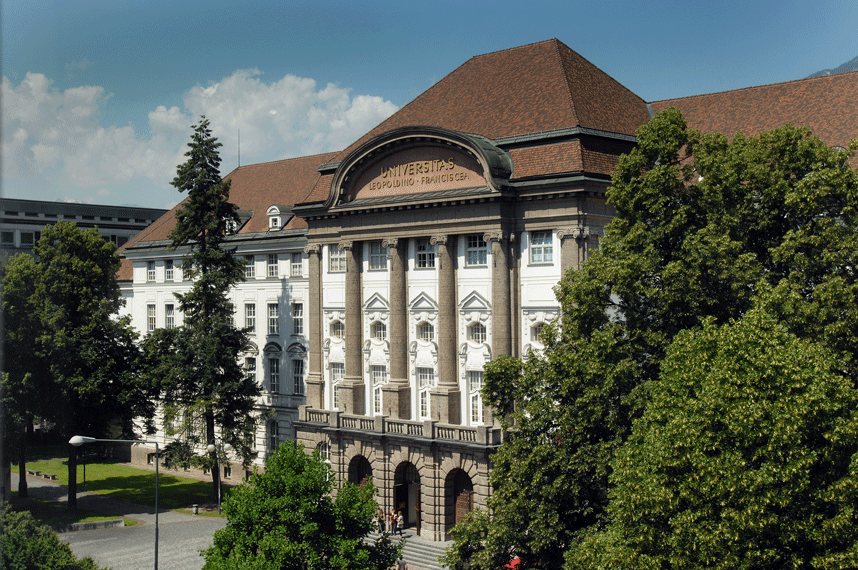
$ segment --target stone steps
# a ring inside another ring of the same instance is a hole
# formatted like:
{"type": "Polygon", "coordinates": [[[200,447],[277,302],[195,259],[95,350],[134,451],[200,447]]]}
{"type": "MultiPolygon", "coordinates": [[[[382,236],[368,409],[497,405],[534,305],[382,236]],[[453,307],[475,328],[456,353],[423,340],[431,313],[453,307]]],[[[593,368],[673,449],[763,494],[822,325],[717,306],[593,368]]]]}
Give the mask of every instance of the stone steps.
{"type": "MultiPolygon", "coordinates": [[[[438,561],[438,559],[453,542],[436,542],[423,539],[417,536],[413,531],[404,531],[405,546],[403,550],[403,557],[409,567],[409,570],[446,570],[438,561]]],[[[376,531],[368,535],[368,540],[375,541],[379,535],[376,531]]],[[[399,540],[398,534],[392,538],[395,541],[399,540]]]]}

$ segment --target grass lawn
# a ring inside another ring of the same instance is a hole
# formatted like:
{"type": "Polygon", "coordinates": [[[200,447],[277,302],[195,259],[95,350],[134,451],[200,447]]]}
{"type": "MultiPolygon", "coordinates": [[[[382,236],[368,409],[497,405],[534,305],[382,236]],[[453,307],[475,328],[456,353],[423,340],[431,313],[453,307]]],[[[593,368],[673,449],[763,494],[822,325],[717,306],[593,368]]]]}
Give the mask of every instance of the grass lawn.
{"type": "MultiPolygon", "coordinates": [[[[77,470],[78,490],[91,492],[142,505],[154,505],[155,487],[155,472],[136,468],[122,464],[103,460],[86,464],[86,485],[83,484],[83,465],[78,465],[77,470]]],[[[213,502],[211,481],[203,481],[179,476],[162,470],[159,477],[159,507],[169,509],[181,509],[190,508],[192,504],[204,504],[213,502]]],[[[57,483],[68,485],[68,462],[66,458],[27,462],[27,469],[32,469],[57,475],[57,483]]],[[[221,488],[224,496],[228,493],[229,487],[225,485],[221,488]]]]}
{"type": "MultiPolygon", "coordinates": [[[[58,526],[81,522],[91,522],[105,520],[113,520],[118,517],[103,516],[93,512],[82,510],[69,511],[65,505],[52,501],[41,500],[32,498],[18,498],[16,490],[12,496],[12,504],[15,511],[28,511],[38,520],[50,526],[58,526]]],[[[124,518],[125,526],[134,526],[138,522],[132,519],[124,518]]]]}

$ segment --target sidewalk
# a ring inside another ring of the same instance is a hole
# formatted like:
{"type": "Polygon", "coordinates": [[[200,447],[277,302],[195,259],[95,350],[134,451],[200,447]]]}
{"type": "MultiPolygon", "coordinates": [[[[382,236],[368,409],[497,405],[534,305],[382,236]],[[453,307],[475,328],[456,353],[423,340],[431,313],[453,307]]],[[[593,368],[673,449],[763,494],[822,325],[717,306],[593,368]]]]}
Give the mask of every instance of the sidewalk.
{"type": "MultiPolygon", "coordinates": [[[[77,495],[77,504],[79,509],[91,511],[102,515],[133,519],[145,524],[155,524],[155,511],[154,504],[146,506],[132,503],[97,494],[79,491],[77,495]]],[[[67,505],[68,493],[68,487],[36,476],[27,476],[28,495],[32,498],[53,501],[67,505]]],[[[184,522],[198,520],[195,516],[159,508],[159,523],[184,522]]],[[[18,490],[18,478],[16,472],[12,478],[12,490],[18,490]]]]}

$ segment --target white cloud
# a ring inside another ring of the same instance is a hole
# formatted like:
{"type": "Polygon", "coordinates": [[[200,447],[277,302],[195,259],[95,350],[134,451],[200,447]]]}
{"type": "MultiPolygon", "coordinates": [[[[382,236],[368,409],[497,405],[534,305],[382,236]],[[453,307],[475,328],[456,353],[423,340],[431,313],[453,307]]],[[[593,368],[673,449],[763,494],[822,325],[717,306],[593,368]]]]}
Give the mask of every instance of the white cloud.
{"type": "MultiPolygon", "coordinates": [[[[41,199],[66,199],[122,203],[141,203],[147,196],[122,197],[118,194],[133,186],[163,189],[169,187],[177,165],[182,162],[193,123],[203,114],[210,120],[214,134],[222,142],[223,174],[235,167],[238,134],[241,130],[241,162],[247,164],[341,149],[397,110],[395,105],[376,96],[350,96],[349,90],[330,84],[319,91],[314,80],[288,75],[270,84],[261,81],[259,69],[239,70],[208,87],[194,86],[184,95],[184,108],[157,106],[148,115],[149,139],[142,139],[132,126],[102,126],[99,121],[100,112],[111,96],[98,86],[81,86],[61,91],[52,87],[52,80],[39,73],[30,73],[16,86],[4,77],[2,83],[2,101],[4,182],[15,179],[17,189],[30,180],[52,188],[52,196],[25,196],[41,199]]],[[[163,202],[143,204],[163,208],[163,202]]]]}

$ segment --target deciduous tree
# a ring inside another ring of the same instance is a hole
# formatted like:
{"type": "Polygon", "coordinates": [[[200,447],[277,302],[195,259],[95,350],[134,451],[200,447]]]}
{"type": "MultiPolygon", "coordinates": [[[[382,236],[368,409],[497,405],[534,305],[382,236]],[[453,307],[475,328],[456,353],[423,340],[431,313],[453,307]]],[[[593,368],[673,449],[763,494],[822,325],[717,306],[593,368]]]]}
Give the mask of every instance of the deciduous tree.
{"type": "Polygon", "coordinates": [[[724,325],[760,303],[793,334],[819,342],[839,357],[848,379],[858,380],[858,233],[858,176],[848,162],[851,152],[829,148],[806,129],[787,126],[754,137],[703,135],[688,128],[678,112],[670,108],[638,131],[638,147],[620,159],[606,197],[617,211],[597,250],[579,271],[570,271],[556,288],[562,314],[557,326],[546,331],[544,354],[530,356],[518,374],[516,367],[494,363],[488,368],[484,396],[496,408],[507,411],[516,428],[496,454],[489,522],[476,549],[479,532],[455,543],[452,553],[473,551],[457,559],[485,569],[496,567],[485,563],[519,556],[527,567],[558,568],[565,553],[606,524],[612,459],[630,434],[632,422],[647,406],[650,385],[658,380],[665,352],[678,333],[707,324],[724,325]]]}
{"type": "Polygon", "coordinates": [[[310,455],[294,442],[285,442],[267,459],[265,473],[255,473],[249,481],[234,489],[224,504],[224,512],[228,520],[227,526],[215,533],[213,546],[204,552],[206,570],[231,569],[277,570],[286,569],[321,570],[374,570],[392,568],[400,550],[386,535],[371,544],[364,541],[372,528],[372,519],[378,508],[374,498],[376,488],[370,483],[360,486],[347,483],[337,490],[335,499],[331,494],[335,479],[317,453],[310,455]]]}

